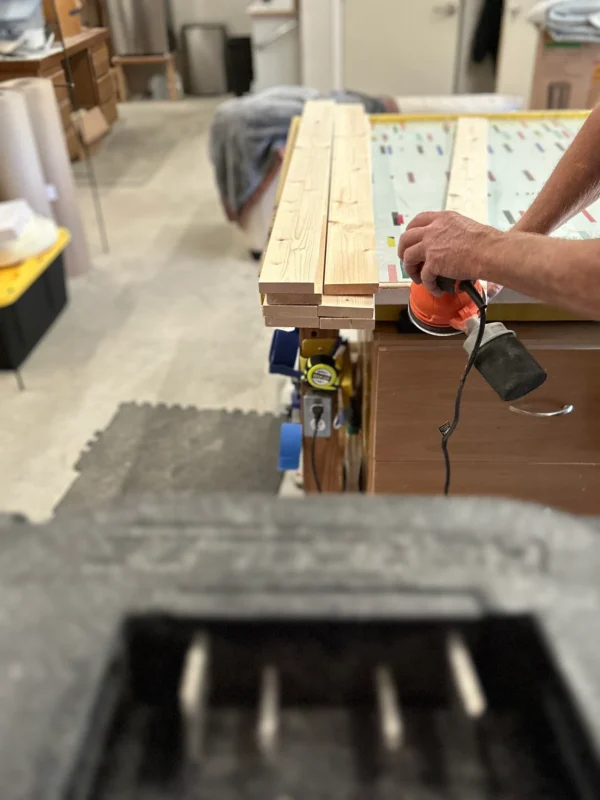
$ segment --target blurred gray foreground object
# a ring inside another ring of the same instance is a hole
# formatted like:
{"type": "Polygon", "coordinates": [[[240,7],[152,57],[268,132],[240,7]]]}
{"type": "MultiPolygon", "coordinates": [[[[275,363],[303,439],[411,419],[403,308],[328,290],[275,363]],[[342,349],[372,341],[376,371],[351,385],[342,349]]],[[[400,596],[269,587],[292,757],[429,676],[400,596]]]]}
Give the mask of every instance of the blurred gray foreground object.
{"type": "Polygon", "coordinates": [[[0,518],[0,778],[2,800],[113,800],[132,797],[228,800],[232,798],[451,798],[600,798],[600,544],[595,523],[534,506],[480,499],[323,497],[295,502],[257,495],[178,497],[165,504],[149,499],[79,517],[67,515],[39,527],[10,516],[0,518]]]}

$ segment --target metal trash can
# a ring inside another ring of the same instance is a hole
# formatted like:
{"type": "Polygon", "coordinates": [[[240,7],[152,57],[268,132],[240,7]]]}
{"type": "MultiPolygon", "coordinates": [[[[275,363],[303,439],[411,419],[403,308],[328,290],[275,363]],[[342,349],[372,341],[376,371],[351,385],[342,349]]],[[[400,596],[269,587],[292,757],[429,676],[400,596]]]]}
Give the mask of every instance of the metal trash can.
{"type": "Polygon", "coordinates": [[[186,93],[197,96],[216,95],[226,94],[228,90],[227,81],[226,58],[227,31],[224,25],[192,24],[182,26],[182,38],[184,58],[184,69],[185,75],[184,84],[186,93]]]}

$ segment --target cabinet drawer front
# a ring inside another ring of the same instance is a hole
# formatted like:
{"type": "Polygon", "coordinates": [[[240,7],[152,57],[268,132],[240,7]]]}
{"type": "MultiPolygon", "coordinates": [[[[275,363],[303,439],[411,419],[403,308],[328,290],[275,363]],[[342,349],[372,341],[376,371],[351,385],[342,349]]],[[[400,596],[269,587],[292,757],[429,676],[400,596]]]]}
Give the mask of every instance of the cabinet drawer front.
{"type": "MultiPolygon", "coordinates": [[[[575,513],[595,515],[600,514],[600,465],[570,465],[486,463],[453,462],[452,473],[451,495],[495,496],[534,502],[575,513]]],[[[438,462],[375,462],[370,465],[369,476],[369,492],[376,494],[411,494],[438,495],[442,493],[444,478],[443,460],[440,450],[438,462]]]]}
{"type": "Polygon", "coordinates": [[[101,106],[108,102],[112,99],[114,93],[113,82],[110,74],[107,74],[97,82],[98,100],[98,104],[101,106]]]}
{"type": "MultiPolygon", "coordinates": [[[[460,423],[450,442],[452,461],[570,463],[600,464],[600,349],[560,349],[534,345],[528,348],[549,374],[546,383],[522,400],[511,404],[504,403],[474,369],[469,377],[464,392],[460,423]],[[550,417],[528,416],[511,411],[511,406],[530,412],[564,411],[561,415],[550,417]],[[572,413],[565,413],[569,404],[573,406],[572,413]]],[[[440,426],[452,418],[458,382],[465,365],[466,356],[461,347],[421,346],[379,347],[377,363],[378,382],[375,399],[374,438],[371,456],[375,461],[438,461],[440,457],[440,426]]]]}
{"type": "Polygon", "coordinates": [[[97,79],[108,73],[110,66],[110,62],[108,49],[104,44],[91,52],[92,66],[97,79]]]}

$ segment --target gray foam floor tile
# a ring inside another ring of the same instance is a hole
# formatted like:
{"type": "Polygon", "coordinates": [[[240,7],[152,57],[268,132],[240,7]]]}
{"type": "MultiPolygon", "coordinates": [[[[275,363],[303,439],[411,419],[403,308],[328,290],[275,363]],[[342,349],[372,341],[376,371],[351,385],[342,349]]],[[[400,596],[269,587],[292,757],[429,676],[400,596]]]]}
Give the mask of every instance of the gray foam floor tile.
{"type": "Polygon", "coordinates": [[[134,494],[168,495],[174,493],[206,493],[228,491],[277,493],[282,477],[276,470],[281,419],[275,415],[175,407],[163,405],[126,403],[121,405],[112,420],[82,454],[76,466],[79,475],[58,505],[56,511],[93,508],[134,494]]]}

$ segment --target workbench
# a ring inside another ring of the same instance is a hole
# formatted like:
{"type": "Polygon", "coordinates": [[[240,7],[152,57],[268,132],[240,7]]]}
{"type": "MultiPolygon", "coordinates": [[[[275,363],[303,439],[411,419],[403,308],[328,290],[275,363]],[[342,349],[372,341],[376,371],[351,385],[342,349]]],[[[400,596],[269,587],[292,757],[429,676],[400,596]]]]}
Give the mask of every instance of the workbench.
{"type": "MultiPolygon", "coordinates": [[[[466,359],[460,336],[443,339],[412,333],[400,333],[397,323],[405,312],[410,283],[397,256],[398,239],[412,217],[424,210],[444,209],[455,116],[384,115],[371,117],[374,205],[380,285],[376,300],[376,331],[358,333],[355,385],[363,400],[363,479],[365,491],[376,494],[438,494],[442,491],[444,474],[439,427],[451,418],[457,386],[466,359]]],[[[537,502],[580,513],[600,513],[600,377],[600,326],[506,290],[490,306],[488,320],[501,320],[514,330],[549,374],[545,384],[523,400],[509,405],[502,402],[475,371],[467,383],[459,428],[451,439],[452,494],[495,495],[537,502]]],[[[490,119],[489,160],[489,223],[500,229],[509,229],[533,200],[586,117],[588,112],[522,112],[514,114],[482,115],[490,119]]],[[[346,435],[343,429],[328,439],[317,439],[316,460],[323,491],[342,492],[346,435]]],[[[600,237],[600,203],[579,214],[558,232],[563,237],[578,239],[600,237]]],[[[304,477],[306,491],[315,491],[309,454],[310,438],[304,437],[304,477]]],[[[301,328],[300,343],[318,340],[336,333],[301,328]]],[[[297,125],[291,125],[289,145],[293,146],[297,125]]]]}

